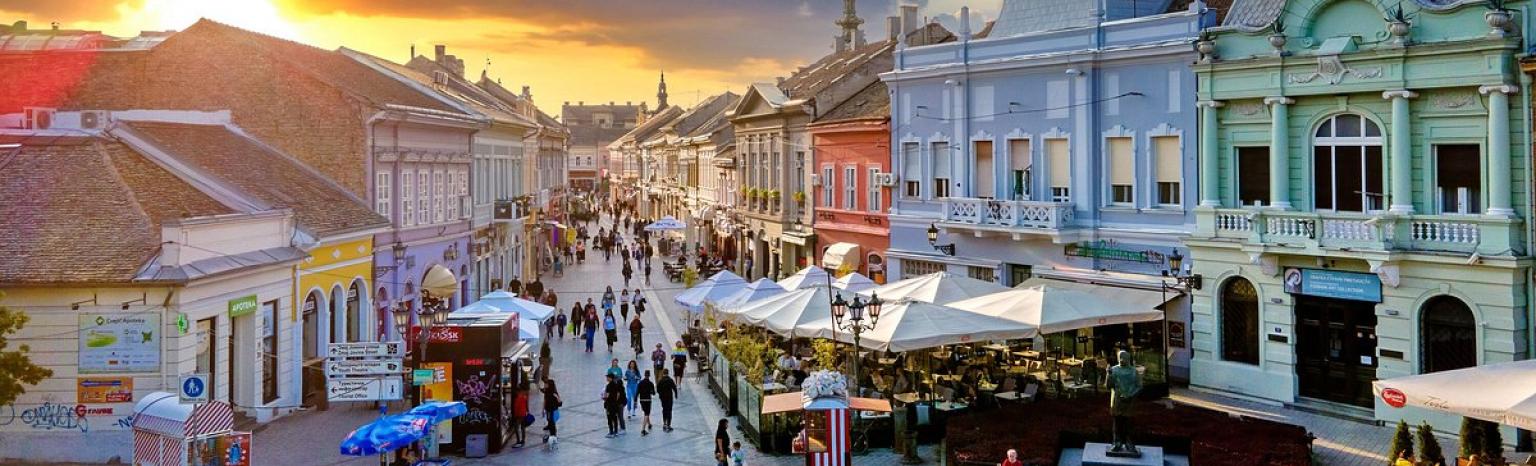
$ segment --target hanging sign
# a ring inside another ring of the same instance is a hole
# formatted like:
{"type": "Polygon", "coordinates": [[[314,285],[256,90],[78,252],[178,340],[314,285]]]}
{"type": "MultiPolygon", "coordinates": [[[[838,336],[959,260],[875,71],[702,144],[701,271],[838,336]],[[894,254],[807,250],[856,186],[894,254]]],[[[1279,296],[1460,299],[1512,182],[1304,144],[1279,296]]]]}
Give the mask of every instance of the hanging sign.
{"type": "Polygon", "coordinates": [[[258,299],[257,295],[250,295],[227,301],[228,317],[237,317],[254,313],[258,306],[258,299]]]}

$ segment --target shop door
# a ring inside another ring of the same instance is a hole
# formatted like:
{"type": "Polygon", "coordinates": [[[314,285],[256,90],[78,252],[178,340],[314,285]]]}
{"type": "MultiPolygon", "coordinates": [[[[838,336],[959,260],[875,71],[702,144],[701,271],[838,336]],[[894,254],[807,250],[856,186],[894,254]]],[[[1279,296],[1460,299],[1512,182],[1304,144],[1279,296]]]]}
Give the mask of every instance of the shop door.
{"type": "Polygon", "coordinates": [[[1304,397],[1365,407],[1372,407],[1371,384],[1376,378],[1376,319],[1373,303],[1368,302],[1297,296],[1296,301],[1296,316],[1297,322],[1295,347],[1300,395],[1304,397]]]}

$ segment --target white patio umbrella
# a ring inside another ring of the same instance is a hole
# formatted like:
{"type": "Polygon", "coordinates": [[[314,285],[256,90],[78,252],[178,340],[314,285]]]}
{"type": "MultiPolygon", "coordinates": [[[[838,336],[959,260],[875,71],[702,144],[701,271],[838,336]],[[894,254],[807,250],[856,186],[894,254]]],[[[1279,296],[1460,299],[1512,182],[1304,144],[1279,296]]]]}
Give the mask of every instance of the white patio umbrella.
{"type": "Polygon", "coordinates": [[[509,312],[517,312],[520,316],[541,322],[553,316],[556,311],[553,307],[519,297],[512,293],[504,291],[496,291],[482,296],[480,300],[470,305],[484,303],[509,312]]]}
{"type": "Polygon", "coordinates": [[[737,292],[715,302],[715,306],[725,309],[745,304],[769,297],[776,296],[788,291],[766,278],[761,278],[751,283],[737,292]]]}
{"type": "Polygon", "coordinates": [[[825,286],[796,290],[791,290],[782,294],[746,304],[726,311],[728,315],[733,315],[737,320],[761,327],[787,337],[808,337],[831,338],[833,334],[830,306],[830,290],[825,286]]]}
{"type": "Polygon", "coordinates": [[[686,228],[686,224],[672,216],[665,216],[644,227],[645,231],[663,231],[682,230],[686,228]]]}
{"type": "Polygon", "coordinates": [[[793,275],[777,282],[782,287],[787,290],[796,290],[819,286],[826,287],[830,280],[830,276],[825,270],[819,267],[813,265],[805,268],[799,271],[793,275]]]}
{"type": "MultiPolygon", "coordinates": [[[[1037,285],[1032,287],[1014,289],[950,303],[950,307],[1013,320],[1035,327],[1039,333],[1053,333],[1105,325],[1144,322],[1164,319],[1164,312],[1153,307],[1117,298],[1107,293],[1097,293],[1048,285],[1037,285]]],[[[1022,335],[1014,338],[1032,337],[1034,335],[1022,335]]]]}
{"type": "Polygon", "coordinates": [[[1008,290],[1006,286],[997,283],[975,279],[946,272],[936,272],[880,286],[870,291],[859,293],[865,295],[877,293],[879,297],[889,302],[896,302],[904,300],[913,300],[939,304],[946,304],[1008,290]]]}
{"type": "Polygon", "coordinates": [[[542,334],[541,329],[541,322],[530,319],[523,315],[519,315],[519,339],[523,341],[536,341],[540,339],[542,334]]]}
{"type": "Polygon", "coordinates": [[[1372,385],[1373,392],[1392,409],[1414,406],[1483,420],[1525,429],[1536,429],[1536,360],[1521,360],[1425,374],[1406,376],[1374,381],[1372,385]]]}
{"type": "MultiPolygon", "coordinates": [[[[515,312],[482,302],[477,302],[463,307],[449,314],[450,319],[468,318],[472,321],[477,316],[510,313],[515,312]]],[[[541,338],[542,323],[518,312],[516,318],[518,319],[519,339],[523,341],[534,341],[541,338]]]]}
{"type": "Polygon", "coordinates": [[[837,279],[833,282],[833,287],[854,293],[862,293],[876,288],[878,285],[867,277],[856,272],[852,272],[837,279]]]}
{"type": "MultiPolygon", "coordinates": [[[[1022,338],[1036,334],[1034,326],[1017,321],[920,301],[905,301],[883,307],[880,316],[873,329],[862,333],[860,344],[867,349],[899,352],[925,349],[954,344],[963,344],[992,340],[1002,340],[1022,338]]],[[[845,332],[839,332],[836,339],[846,342],[853,342],[852,335],[845,332]]]]}
{"type": "Polygon", "coordinates": [[[705,303],[712,303],[736,293],[747,287],[748,282],[739,276],[727,270],[719,272],[691,288],[680,293],[674,298],[676,302],[694,311],[700,310],[705,303]]]}

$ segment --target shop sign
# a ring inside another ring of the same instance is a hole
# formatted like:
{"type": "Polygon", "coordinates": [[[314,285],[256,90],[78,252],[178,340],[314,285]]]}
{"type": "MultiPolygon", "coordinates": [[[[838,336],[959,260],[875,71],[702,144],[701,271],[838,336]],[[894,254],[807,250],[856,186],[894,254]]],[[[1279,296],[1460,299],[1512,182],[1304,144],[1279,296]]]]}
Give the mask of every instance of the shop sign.
{"type": "Polygon", "coordinates": [[[84,404],[119,403],[133,402],[133,378],[126,376],[118,376],[116,377],[82,377],[77,379],[77,403],[84,404]]]}
{"type": "Polygon", "coordinates": [[[154,372],[160,370],[159,314],[83,314],[78,316],[78,362],[79,372],[88,373],[154,372]]]}
{"type": "Polygon", "coordinates": [[[1161,265],[1167,262],[1165,254],[1156,250],[1146,249],[1136,249],[1120,244],[1114,240],[1098,240],[1096,241],[1082,241],[1065,246],[1064,251],[1065,256],[1102,260],[1121,261],[1161,265]]]}
{"type": "Polygon", "coordinates": [[[1386,404],[1394,408],[1401,408],[1405,406],[1407,401],[1406,394],[1396,388],[1386,388],[1381,393],[1381,397],[1386,404]]]}
{"type": "Polygon", "coordinates": [[[227,301],[228,317],[238,317],[254,313],[258,306],[258,299],[257,295],[250,295],[227,301]]]}
{"type": "Polygon", "coordinates": [[[1285,271],[1284,278],[1284,289],[1287,293],[1301,295],[1381,303],[1382,299],[1380,277],[1375,274],[1319,269],[1302,269],[1292,268],[1285,271]]]}
{"type": "Polygon", "coordinates": [[[1169,348],[1184,348],[1187,346],[1186,341],[1186,327],[1184,322],[1168,321],[1168,337],[1167,339],[1169,348]]]}
{"type": "Polygon", "coordinates": [[[457,343],[463,340],[463,330],[461,327],[439,326],[430,329],[428,339],[429,343],[457,343]]]}

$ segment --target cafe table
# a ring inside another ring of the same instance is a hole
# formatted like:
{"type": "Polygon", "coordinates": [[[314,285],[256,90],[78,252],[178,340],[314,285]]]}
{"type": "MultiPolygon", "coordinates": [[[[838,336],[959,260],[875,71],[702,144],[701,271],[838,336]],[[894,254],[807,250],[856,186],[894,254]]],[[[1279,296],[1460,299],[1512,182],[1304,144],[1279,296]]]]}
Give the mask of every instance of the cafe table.
{"type": "Polygon", "coordinates": [[[1028,350],[1024,350],[1011,353],[1015,356],[1028,359],[1039,359],[1040,355],[1040,351],[1028,350]]]}
{"type": "Polygon", "coordinates": [[[892,396],[893,399],[899,402],[906,404],[911,404],[916,403],[919,399],[918,393],[914,392],[910,392],[906,393],[902,393],[898,394],[892,396]]]}
{"type": "Polygon", "coordinates": [[[1006,345],[994,343],[990,344],[981,346],[982,349],[998,352],[1007,352],[1009,348],[1006,345]]]}
{"type": "Polygon", "coordinates": [[[934,408],[939,411],[948,412],[963,410],[969,407],[966,403],[945,401],[941,401],[933,404],[934,408]]]}
{"type": "Polygon", "coordinates": [[[1060,365],[1077,367],[1083,365],[1083,360],[1075,358],[1070,358],[1059,361],[1060,365]]]}
{"type": "Polygon", "coordinates": [[[961,378],[961,376],[957,374],[933,374],[932,376],[935,381],[959,381],[961,378]]]}

